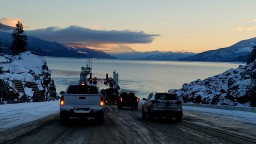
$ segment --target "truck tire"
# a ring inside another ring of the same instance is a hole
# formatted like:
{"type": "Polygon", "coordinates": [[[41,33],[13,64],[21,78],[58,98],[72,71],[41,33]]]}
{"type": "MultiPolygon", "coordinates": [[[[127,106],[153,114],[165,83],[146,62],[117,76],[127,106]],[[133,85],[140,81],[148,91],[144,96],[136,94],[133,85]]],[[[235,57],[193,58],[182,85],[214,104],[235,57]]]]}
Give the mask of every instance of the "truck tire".
{"type": "Polygon", "coordinates": [[[178,122],[182,122],[183,118],[183,113],[181,112],[175,116],[175,118],[178,122]]]}
{"type": "Polygon", "coordinates": [[[62,125],[66,125],[67,123],[69,118],[68,117],[65,113],[64,115],[61,111],[60,116],[60,124],[62,125]]]}
{"type": "Polygon", "coordinates": [[[96,120],[97,124],[101,125],[104,124],[104,112],[99,112],[96,117],[96,120]]]}

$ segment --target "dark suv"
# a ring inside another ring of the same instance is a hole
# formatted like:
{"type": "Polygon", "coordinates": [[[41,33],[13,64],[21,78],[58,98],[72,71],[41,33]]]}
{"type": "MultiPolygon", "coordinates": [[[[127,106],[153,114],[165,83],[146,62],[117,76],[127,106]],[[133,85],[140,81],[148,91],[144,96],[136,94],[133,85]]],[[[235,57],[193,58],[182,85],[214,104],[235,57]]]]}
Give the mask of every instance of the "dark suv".
{"type": "Polygon", "coordinates": [[[124,107],[128,107],[136,110],[138,107],[139,98],[135,96],[136,95],[132,92],[122,92],[120,95],[120,97],[117,104],[118,104],[118,109],[122,109],[124,107]]]}
{"type": "Polygon", "coordinates": [[[105,89],[104,92],[102,92],[105,98],[105,103],[108,104],[116,104],[117,103],[119,98],[118,91],[116,89],[112,88],[107,88],[109,89],[105,89]]]}
{"type": "Polygon", "coordinates": [[[151,119],[155,117],[161,117],[174,118],[178,121],[182,121],[183,117],[183,111],[181,102],[178,97],[177,94],[169,93],[159,93],[153,92],[151,93],[150,93],[147,99],[143,98],[143,100],[147,101],[142,105],[142,117],[143,119],[147,118],[151,119]]]}

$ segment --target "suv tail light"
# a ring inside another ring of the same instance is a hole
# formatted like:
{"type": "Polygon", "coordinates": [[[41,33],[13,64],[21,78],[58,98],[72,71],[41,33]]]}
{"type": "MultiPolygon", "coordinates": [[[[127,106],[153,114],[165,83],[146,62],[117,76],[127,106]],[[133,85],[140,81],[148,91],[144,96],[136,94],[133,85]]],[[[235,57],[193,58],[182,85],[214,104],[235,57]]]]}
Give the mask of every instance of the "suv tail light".
{"type": "Polygon", "coordinates": [[[121,103],[123,100],[122,96],[120,99],[121,103]]]}
{"type": "Polygon", "coordinates": [[[64,104],[64,96],[61,96],[60,101],[60,105],[63,106],[64,104]]]}
{"type": "Polygon", "coordinates": [[[141,101],[139,100],[141,99],[137,98],[137,102],[141,101]]]}

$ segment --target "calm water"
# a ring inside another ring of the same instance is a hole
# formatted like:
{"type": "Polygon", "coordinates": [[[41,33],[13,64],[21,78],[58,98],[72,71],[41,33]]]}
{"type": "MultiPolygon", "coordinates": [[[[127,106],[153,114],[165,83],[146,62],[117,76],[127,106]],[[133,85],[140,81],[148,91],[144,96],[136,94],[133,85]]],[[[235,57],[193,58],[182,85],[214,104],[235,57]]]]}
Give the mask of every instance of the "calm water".
{"type": "MultiPolygon", "coordinates": [[[[184,83],[187,83],[197,79],[204,79],[211,76],[221,73],[231,68],[235,68],[240,64],[228,63],[188,62],[182,62],[150,61],[140,61],[118,60],[106,60],[92,59],[93,71],[93,77],[105,78],[106,72],[112,77],[113,70],[116,70],[119,74],[119,84],[122,89],[128,89],[134,91],[140,97],[146,97],[150,92],[155,91],[160,91],[164,92],[171,88],[181,88],[184,83]]],[[[71,82],[75,82],[79,80],[81,66],[85,66],[87,63],[87,59],[61,58],[46,58],[48,66],[52,71],[52,78],[54,78],[58,92],[65,89],[71,82]]]]}

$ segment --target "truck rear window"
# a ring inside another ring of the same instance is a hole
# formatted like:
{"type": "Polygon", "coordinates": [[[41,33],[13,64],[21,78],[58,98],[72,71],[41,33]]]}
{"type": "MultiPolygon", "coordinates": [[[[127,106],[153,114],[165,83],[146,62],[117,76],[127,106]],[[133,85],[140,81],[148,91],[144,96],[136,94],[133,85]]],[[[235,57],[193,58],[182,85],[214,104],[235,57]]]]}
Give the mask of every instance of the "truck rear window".
{"type": "Polygon", "coordinates": [[[155,95],[155,99],[162,100],[178,100],[177,94],[173,94],[163,93],[158,93],[155,95]]]}
{"type": "Polygon", "coordinates": [[[93,86],[84,86],[80,85],[78,86],[70,86],[67,91],[68,94],[99,94],[98,91],[97,87],[93,86]]]}

